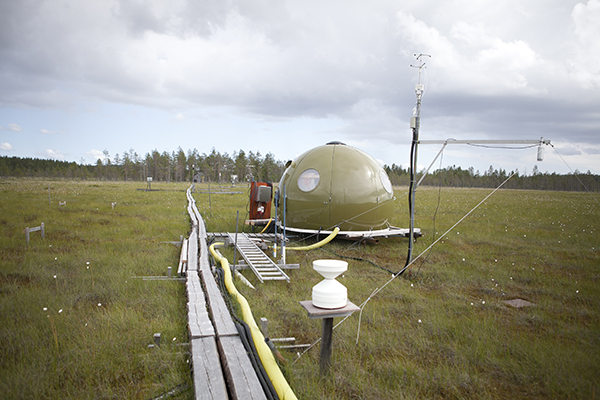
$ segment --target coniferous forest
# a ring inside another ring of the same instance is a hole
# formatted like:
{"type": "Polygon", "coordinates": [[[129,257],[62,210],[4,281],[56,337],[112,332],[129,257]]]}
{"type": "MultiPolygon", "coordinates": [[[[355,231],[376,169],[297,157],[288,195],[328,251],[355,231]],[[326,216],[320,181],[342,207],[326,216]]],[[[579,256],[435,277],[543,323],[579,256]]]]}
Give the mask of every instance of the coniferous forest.
{"type": "MultiPolygon", "coordinates": [[[[236,175],[239,182],[253,180],[274,182],[278,181],[285,168],[285,161],[277,160],[271,152],[263,156],[258,152],[234,151],[232,155],[218,152],[213,148],[209,154],[201,153],[196,149],[185,151],[179,148],[172,152],[153,150],[142,157],[132,149],[121,154],[116,153],[112,158],[105,149],[103,160],[99,159],[95,164],[88,164],[45,159],[0,156],[0,177],[18,177],[94,180],[146,181],[146,177],[152,177],[154,181],[177,182],[189,182],[196,181],[228,184],[232,182],[232,175],[236,175]]],[[[503,186],[503,188],[569,191],[600,191],[600,175],[593,174],[589,171],[583,173],[576,171],[571,174],[541,173],[535,165],[530,175],[521,174],[517,171],[508,171],[491,166],[482,173],[471,168],[465,169],[454,165],[428,173],[421,185],[451,187],[470,187],[493,188],[498,186],[514,172],[514,176],[503,186]]],[[[383,166],[394,185],[408,185],[410,181],[409,170],[397,165],[383,166]]]]}

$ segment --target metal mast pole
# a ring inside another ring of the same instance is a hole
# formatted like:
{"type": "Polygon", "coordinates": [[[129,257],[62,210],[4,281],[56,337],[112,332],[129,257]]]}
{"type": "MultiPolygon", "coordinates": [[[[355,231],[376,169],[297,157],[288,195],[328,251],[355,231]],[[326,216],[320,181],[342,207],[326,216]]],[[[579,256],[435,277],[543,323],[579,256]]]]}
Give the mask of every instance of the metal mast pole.
{"type": "Polygon", "coordinates": [[[419,78],[418,83],[415,87],[415,92],[417,100],[415,109],[413,111],[413,115],[411,119],[410,125],[412,132],[411,154],[410,165],[409,209],[410,213],[409,245],[407,259],[405,265],[405,267],[409,265],[412,260],[414,237],[414,222],[415,202],[417,159],[417,147],[419,140],[420,118],[421,99],[424,92],[424,86],[421,82],[421,73],[426,64],[422,61],[422,57],[432,57],[429,55],[421,53],[415,56],[420,65],[411,65],[411,67],[418,68],[419,74],[419,78]]]}

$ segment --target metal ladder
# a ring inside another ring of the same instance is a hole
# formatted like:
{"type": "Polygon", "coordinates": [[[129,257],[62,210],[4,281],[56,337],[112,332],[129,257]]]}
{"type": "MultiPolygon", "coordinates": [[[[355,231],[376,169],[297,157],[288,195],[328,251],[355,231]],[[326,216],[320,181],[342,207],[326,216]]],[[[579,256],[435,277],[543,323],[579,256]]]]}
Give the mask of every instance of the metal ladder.
{"type": "MultiPolygon", "coordinates": [[[[238,233],[237,238],[237,249],[247,264],[253,271],[262,284],[266,280],[285,280],[290,283],[290,279],[275,262],[262,251],[246,233],[238,233]]],[[[232,244],[236,243],[235,238],[235,234],[229,233],[228,234],[232,244]]]]}

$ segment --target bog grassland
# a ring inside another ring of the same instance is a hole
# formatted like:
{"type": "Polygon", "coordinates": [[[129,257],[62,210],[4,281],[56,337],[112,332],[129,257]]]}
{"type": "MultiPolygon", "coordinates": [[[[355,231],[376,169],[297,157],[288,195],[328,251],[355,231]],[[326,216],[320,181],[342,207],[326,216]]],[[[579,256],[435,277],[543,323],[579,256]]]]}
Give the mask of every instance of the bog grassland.
{"type": "MultiPolygon", "coordinates": [[[[586,193],[499,190],[452,231],[444,233],[489,193],[490,189],[424,189],[417,193],[416,224],[425,234],[415,245],[414,256],[420,255],[436,238],[441,240],[367,303],[362,310],[340,324],[334,331],[332,366],[328,376],[319,376],[319,344],[300,357],[296,352],[282,352],[289,362],[282,366],[298,398],[305,399],[591,399],[599,396],[600,384],[600,207],[597,199],[586,193]],[[515,309],[502,301],[520,298],[536,305],[515,309]]],[[[178,282],[144,281],[133,276],[166,275],[166,268],[177,264],[179,248],[164,242],[175,240],[189,231],[184,184],[155,183],[152,187],[161,191],[143,192],[144,183],[0,180],[0,384],[4,398],[153,398],[190,380],[186,342],[185,288],[178,282]],[[23,228],[36,226],[46,224],[46,237],[33,233],[27,247],[23,228]],[[163,344],[160,349],[148,349],[153,333],[162,332],[163,344]]],[[[389,238],[374,245],[337,241],[309,252],[288,252],[287,262],[300,264],[300,269],[288,271],[292,281],[260,284],[249,271],[243,272],[257,290],[235,282],[252,307],[255,318],[267,317],[271,338],[295,336],[297,343],[314,343],[321,335],[321,321],[309,319],[297,302],[310,299],[312,287],[322,278],[310,268],[314,259],[348,257],[349,269],[339,280],[348,288],[350,300],[359,305],[391,278],[391,273],[404,267],[407,239],[389,238]]],[[[245,219],[247,194],[194,194],[209,231],[235,231],[236,210],[245,219]]],[[[397,199],[393,226],[408,226],[405,188],[395,188],[397,199]]],[[[220,250],[233,262],[231,247],[220,250]]],[[[190,398],[191,391],[184,391],[179,398],[190,398]]]]}
{"type": "Polygon", "coordinates": [[[0,180],[0,377],[1,397],[7,399],[27,398],[72,399],[152,398],[190,381],[187,348],[178,344],[187,342],[186,331],[185,288],[179,281],[144,281],[134,276],[166,276],[168,265],[177,268],[180,248],[165,242],[179,240],[180,235],[188,235],[189,223],[185,208],[185,184],[153,184],[152,188],[160,191],[143,192],[144,184],[78,181],[0,180]],[[25,241],[24,228],[38,226],[45,223],[45,238],[38,232],[31,233],[29,246],[25,241]],[[149,349],[154,333],[161,333],[161,349],[149,349]]]}

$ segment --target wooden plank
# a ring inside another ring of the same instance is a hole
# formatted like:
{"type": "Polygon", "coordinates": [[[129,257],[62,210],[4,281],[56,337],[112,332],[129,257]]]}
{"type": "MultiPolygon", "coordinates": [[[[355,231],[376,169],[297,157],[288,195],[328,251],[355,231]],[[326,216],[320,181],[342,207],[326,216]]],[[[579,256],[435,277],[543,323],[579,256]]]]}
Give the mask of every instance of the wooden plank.
{"type": "Polygon", "coordinates": [[[189,301],[192,301],[192,297],[198,296],[198,294],[202,294],[202,299],[204,299],[203,291],[201,282],[199,277],[197,271],[190,271],[187,276],[186,284],[186,288],[188,296],[189,301]]]}
{"type": "Polygon", "coordinates": [[[186,287],[188,294],[188,301],[187,305],[188,311],[188,324],[190,336],[192,338],[215,336],[215,332],[208,310],[204,292],[197,272],[193,271],[188,274],[186,283],[186,287]]]}
{"type": "Polygon", "coordinates": [[[212,274],[201,271],[199,274],[203,281],[206,292],[206,297],[209,304],[213,322],[217,335],[222,336],[237,336],[238,332],[220,291],[212,274]]]}
{"type": "Polygon", "coordinates": [[[239,336],[228,336],[226,337],[219,337],[217,341],[227,381],[232,397],[239,399],[261,400],[266,399],[266,396],[246,351],[239,336]]]}
{"type": "Polygon", "coordinates": [[[189,216],[190,214],[191,222],[192,226],[196,226],[198,223],[193,212],[191,205],[188,205],[187,209],[189,216]]]}
{"type": "Polygon", "coordinates": [[[207,300],[209,304],[213,322],[217,335],[222,336],[237,336],[238,332],[232,319],[224,300],[220,290],[212,273],[208,259],[208,248],[206,244],[206,233],[203,221],[200,219],[199,228],[199,244],[200,248],[199,261],[200,265],[199,274],[203,282],[207,300]]]}
{"type": "Polygon", "coordinates": [[[229,398],[225,381],[219,358],[216,341],[214,337],[207,337],[203,338],[195,338],[190,340],[192,359],[195,399],[200,400],[227,399],[229,398]]]}
{"type": "Polygon", "coordinates": [[[306,301],[299,301],[300,305],[307,311],[309,318],[314,319],[344,317],[352,314],[353,312],[360,311],[360,308],[348,300],[347,305],[344,307],[336,309],[325,309],[316,307],[312,304],[312,300],[308,300],[306,301]]]}
{"type": "Polygon", "coordinates": [[[213,337],[215,336],[215,331],[209,316],[208,312],[204,306],[192,303],[188,303],[188,323],[190,338],[213,337]]]}
{"type": "Polygon", "coordinates": [[[188,242],[188,260],[187,264],[188,266],[187,271],[198,271],[198,239],[197,235],[196,230],[193,230],[190,235],[188,242]]]}
{"type": "Polygon", "coordinates": [[[179,277],[180,276],[184,274],[187,270],[188,247],[188,240],[187,238],[182,240],[182,243],[180,257],[177,273],[179,277]]]}

